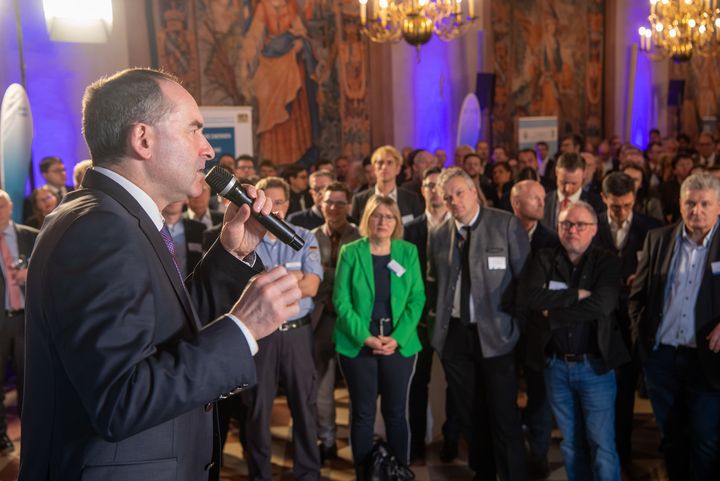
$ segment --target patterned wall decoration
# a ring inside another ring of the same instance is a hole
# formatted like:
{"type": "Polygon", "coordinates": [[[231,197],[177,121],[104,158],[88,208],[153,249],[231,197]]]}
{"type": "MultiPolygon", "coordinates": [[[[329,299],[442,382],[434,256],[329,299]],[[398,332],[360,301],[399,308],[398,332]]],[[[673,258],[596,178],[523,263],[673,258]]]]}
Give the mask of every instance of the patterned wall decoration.
{"type": "Polygon", "coordinates": [[[517,144],[515,118],[523,116],[558,116],[559,136],[574,132],[582,132],[590,141],[598,141],[602,135],[602,109],[604,0],[507,0],[491,2],[492,32],[494,43],[496,80],[493,131],[493,143],[514,151],[517,144]]]}
{"type": "Polygon", "coordinates": [[[669,133],[686,133],[694,140],[704,128],[710,128],[713,133],[717,134],[720,117],[720,57],[703,57],[696,55],[689,62],[681,63],[675,63],[668,60],[670,67],[670,79],[685,80],[682,108],[679,117],[676,110],[670,110],[669,127],[669,133]],[[703,118],[716,117],[716,122],[712,123],[703,125],[703,118]]]}
{"type": "Polygon", "coordinates": [[[148,0],[151,4],[158,65],[181,77],[201,105],[248,105],[253,106],[256,138],[256,150],[261,158],[283,165],[300,161],[308,165],[319,158],[333,159],[341,154],[358,160],[370,152],[369,108],[367,92],[368,41],[359,34],[357,1],[346,0],[148,0]]]}

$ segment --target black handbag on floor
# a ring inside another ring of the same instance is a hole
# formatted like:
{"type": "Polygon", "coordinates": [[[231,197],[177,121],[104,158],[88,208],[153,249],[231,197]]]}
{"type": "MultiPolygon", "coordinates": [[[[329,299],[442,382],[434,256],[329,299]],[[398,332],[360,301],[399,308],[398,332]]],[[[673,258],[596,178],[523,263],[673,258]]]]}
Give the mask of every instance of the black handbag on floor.
{"type": "Polygon", "coordinates": [[[369,463],[366,476],[365,481],[410,481],[415,479],[414,473],[407,467],[398,463],[397,459],[391,454],[386,443],[379,441],[374,444],[369,459],[369,463]]]}

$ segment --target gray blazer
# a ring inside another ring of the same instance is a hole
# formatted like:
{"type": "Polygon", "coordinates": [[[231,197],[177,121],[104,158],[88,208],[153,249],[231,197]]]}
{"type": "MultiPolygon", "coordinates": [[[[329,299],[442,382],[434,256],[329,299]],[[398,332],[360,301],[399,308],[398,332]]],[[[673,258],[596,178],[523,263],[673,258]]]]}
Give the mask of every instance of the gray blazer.
{"type": "MultiPolygon", "coordinates": [[[[479,320],[477,328],[483,355],[487,358],[508,354],[513,350],[520,335],[519,319],[514,313],[515,283],[522,271],[530,251],[529,237],[515,216],[497,209],[481,207],[480,213],[471,233],[470,255],[472,294],[476,316],[479,320]],[[489,270],[490,257],[505,259],[505,268],[489,270]]],[[[432,346],[442,356],[451,315],[457,279],[460,274],[460,255],[456,243],[456,229],[454,219],[450,218],[430,234],[428,253],[428,303],[435,301],[436,318],[432,333],[432,346]]]]}

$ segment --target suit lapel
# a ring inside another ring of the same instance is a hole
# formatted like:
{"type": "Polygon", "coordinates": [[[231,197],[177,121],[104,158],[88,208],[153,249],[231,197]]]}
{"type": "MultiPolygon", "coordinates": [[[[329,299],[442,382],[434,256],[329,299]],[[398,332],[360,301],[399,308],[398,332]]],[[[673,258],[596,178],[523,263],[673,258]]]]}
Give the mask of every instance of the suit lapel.
{"type": "Polygon", "coordinates": [[[141,230],[148,240],[156,254],[166,274],[169,279],[177,297],[191,322],[191,327],[195,330],[199,330],[200,324],[182,280],[179,275],[174,262],[160,234],[155,225],[137,201],[121,186],[105,175],[95,172],[91,168],[83,180],[83,186],[102,191],[109,195],[124,207],[128,213],[137,219],[141,230]]]}

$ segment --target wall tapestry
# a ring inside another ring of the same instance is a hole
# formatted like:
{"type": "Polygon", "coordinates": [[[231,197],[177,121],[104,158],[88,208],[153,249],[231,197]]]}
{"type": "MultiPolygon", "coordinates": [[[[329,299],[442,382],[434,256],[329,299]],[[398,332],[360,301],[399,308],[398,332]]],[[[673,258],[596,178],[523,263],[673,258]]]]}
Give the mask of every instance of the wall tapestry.
{"type": "Polygon", "coordinates": [[[559,137],[575,132],[583,133],[589,141],[598,142],[602,134],[602,113],[604,6],[604,0],[509,0],[492,2],[492,33],[494,41],[496,82],[493,115],[493,144],[514,150],[517,144],[515,118],[523,116],[558,116],[559,137]]]}
{"type": "Polygon", "coordinates": [[[308,166],[319,158],[333,159],[341,154],[359,160],[370,152],[369,107],[367,89],[368,47],[366,39],[360,35],[357,2],[352,0],[148,0],[152,8],[151,38],[155,39],[157,65],[179,76],[201,105],[248,105],[253,107],[255,150],[261,157],[282,166],[300,161],[308,166]]]}

